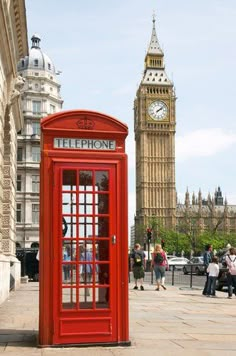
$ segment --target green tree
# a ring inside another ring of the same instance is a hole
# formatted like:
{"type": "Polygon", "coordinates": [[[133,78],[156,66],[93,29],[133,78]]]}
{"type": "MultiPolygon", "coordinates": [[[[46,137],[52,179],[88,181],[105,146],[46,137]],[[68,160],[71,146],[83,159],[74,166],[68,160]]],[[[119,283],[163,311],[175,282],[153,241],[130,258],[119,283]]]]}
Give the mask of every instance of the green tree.
{"type": "Polygon", "coordinates": [[[143,246],[145,233],[146,233],[146,229],[144,225],[142,224],[136,224],[135,227],[135,243],[139,243],[142,247],[143,246]]]}
{"type": "Polygon", "coordinates": [[[183,219],[181,220],[176,228],[177,231],[182,234],[185,235],[188,241],[186,241],[186,247],[190,253],[189,249],[195,252],[193,253],[196,253],[197,249],[197,245],[198,237],[200,233],[200,229],[198,224],[199,218],[196,214],[196,212],[192,213],[189,211],[185,211],[183,219]]]}

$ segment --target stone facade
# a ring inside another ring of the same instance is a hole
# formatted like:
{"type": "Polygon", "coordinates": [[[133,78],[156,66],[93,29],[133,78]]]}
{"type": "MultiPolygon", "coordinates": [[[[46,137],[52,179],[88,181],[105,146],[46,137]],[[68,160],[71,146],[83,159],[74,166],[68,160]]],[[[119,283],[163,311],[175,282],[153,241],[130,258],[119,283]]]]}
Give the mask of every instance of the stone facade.
{"type": "Polygon", "coordinates": [[[16,238],[15,217],[16,177],[17,132],[21,129],[23,123],[23,119],[20,98],[20,92],[22,88],[23,82],[22,78],[17,74],[17,63],[20,58],[28,54],[26,17],[25,4],[25,0],[2,0],[0,3],[0,287],[0,303],[8,297],[9,293],[9,286],[16,288],[20,282],[20,266],[19,262],[15,257],[15,242],[16,238]]]}

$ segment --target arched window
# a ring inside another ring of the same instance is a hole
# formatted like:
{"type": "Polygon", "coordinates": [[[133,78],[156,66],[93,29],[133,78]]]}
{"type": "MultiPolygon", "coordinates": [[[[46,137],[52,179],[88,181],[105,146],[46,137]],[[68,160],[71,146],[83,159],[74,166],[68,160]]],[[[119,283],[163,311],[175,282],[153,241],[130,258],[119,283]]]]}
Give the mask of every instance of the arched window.
{"type": "Polygon", "coordinates": [[[39,243],[35,242],[34,242],[31,244],[31,248],[38,248],[39,247],[39,243]]]}

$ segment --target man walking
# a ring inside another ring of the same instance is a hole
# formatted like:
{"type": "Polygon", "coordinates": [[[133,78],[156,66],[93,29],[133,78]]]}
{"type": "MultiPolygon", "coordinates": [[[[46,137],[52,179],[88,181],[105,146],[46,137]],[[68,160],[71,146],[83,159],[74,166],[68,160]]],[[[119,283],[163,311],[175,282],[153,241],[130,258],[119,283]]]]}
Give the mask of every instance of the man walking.
{"type": "Polygon", "coordinates": [[[212,261],[213,254],[212,251],[212,246],[211,244],[207,244],[205,250],[203,257],[205,267],[206,275],[206,279],[204,288],[202,293],[203,295],[207,295],[207,289],[209,273],[208,274],[207,269],[209,265],[212,261]]]}

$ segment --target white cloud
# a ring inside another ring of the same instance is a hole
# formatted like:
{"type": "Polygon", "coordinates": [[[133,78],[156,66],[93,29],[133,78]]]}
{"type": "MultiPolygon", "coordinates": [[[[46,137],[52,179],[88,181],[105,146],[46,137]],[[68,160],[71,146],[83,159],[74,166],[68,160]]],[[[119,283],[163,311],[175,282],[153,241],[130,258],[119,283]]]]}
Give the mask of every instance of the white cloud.
{"type": "Polygon", "coordinates": [[[232,145],[236,143],[236,133],[225,131],[220,128],[207,128],[190,132],[182,136],[176,137],[176,161],[182,161],[196,157],[207,157],[212,156],[218,153],[226,150],[232,145]]]}

